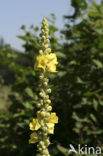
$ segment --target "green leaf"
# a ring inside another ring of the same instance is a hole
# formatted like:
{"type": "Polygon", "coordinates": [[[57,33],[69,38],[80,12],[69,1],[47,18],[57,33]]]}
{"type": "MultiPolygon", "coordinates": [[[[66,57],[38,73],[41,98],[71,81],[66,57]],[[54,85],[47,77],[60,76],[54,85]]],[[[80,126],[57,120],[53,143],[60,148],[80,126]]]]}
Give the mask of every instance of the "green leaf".
{"type": "Polygon", "coordinates": [[[93,116],[95,115],[91,113],[90,115],[91,119],[95,122],[97,122],[97,120],[95,116],[93,116]]]}
{"type": "Polygon", "coordinates": [[[98,101],[94,99],[93,100],[93,106],[96,111],[97,111],[98,107],[98,101]]]}
{"type": "Polygon", "coordinates": [[[34,96],[32,89],[28,88],[26,88],[25,91],[28,95],[28,97],[29,95],[32,99],[34,96]]]}
{"type": "Polygon", "coordinates": [[[33,110],[33,107],[31,103],[27,101],[22,103],[23,105],[26,109],[30,109],[33,110]]]}
{"type": "Polygon", "coordinates": [[[77,77],[77,83],[84,84],[86,83],[79,77],[77,77]]]}
{"type": "Polygon", "coordinates": [[[99,100],[100,105],[103,106],[103,101],[101,100],[99,100]]]}
{"type": "Polygon", "coordinates": [[[93,58],[93,63],[99,68],[103,68],[103,63],[98,60],[94,59],[93,58]]]}
{"type": "Polygon", "coordinates": [[[57,57],[62,58],[66,58],[66,55],[64,53],[60,52],[56,52],[57,57]]]}

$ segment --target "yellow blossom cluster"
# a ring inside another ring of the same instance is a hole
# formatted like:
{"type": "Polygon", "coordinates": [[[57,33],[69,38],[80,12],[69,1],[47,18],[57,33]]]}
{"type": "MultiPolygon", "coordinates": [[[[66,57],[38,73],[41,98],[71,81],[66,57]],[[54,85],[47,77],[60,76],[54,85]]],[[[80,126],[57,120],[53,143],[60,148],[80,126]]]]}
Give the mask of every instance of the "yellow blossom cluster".
{"type": "MultiPolygon", "coordinates": [[[[56,113],[52,112],[54,113],[51,113],[49,118],[48,119],[47,123],[46,124],[48,128],[48,134],[54,134],[54,126],[57,122],[58,124],[58,116],[57,118],[56,113]]],[[[33,121],[29,124],[30,130],[35,131],[40,129],[41,125],[40,124],[41,116],[37,115],[39,116],[37,116],[38,118],[31,120],[33,121]]],[[[34,143],[38,142],[38,136],[36,132],[33,132],[30,136],[29,143],[34,143]]]]}
{"type": "Polygon", "coordinates": [[[56,64],[58,64],[56,54],[55,53],[51,53],[49,54],[38,56],[37,55],[35,66],[35,70],[39,70],[42,69],[48,72],[56,72],[56,64]]]}

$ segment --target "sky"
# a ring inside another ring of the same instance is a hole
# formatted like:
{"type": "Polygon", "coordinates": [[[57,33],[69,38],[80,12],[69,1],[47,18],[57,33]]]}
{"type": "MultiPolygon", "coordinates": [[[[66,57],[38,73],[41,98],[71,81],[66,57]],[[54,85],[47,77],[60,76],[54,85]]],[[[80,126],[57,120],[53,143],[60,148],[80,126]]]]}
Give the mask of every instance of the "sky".
{"type": "Polygon", "coordinates": [[[60,28],[61,30],[64,26],[63,14],[64,15],[69,15],[69,13],[71,14],[72,9],[70,6],[70,0],[0,0],[0,37],[3,37],[5,42],[11,45],[11,47],[12,47],[21,51],[23,51],[23,48],[21,47],[23,42],[19,39],[18,40],[17,35],[21,35],[22,33],[22,31],[20,29],[21,25],[26,25],[27,29],[28,28],[33,24],[35,26],[40,26],[41,20],[42,22],[43,17],[50,17],[50,14],[53,13],[55,14],[57,19],[56,22],[56,26],[60,28]]]}

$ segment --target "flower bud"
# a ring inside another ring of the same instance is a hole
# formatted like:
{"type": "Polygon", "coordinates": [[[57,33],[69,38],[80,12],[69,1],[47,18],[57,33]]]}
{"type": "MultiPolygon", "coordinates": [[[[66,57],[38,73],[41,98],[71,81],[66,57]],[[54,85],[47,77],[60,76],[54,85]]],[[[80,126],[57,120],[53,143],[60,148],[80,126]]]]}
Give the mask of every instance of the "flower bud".
{"type": "Polygon", "coordinates": [[[42,148],[40,147],[37,149],[41,152],[42,152],[42,148]]]}
{"type": "Polygon", "coordinates": [[[39,76],[40,80],[41,80],[45,77],[42,75],[39,76]]]}
{"type": "Polygon", "coordinates": [[[50,88],[46,90],[46,93],[51,93],[51,89],[50,88]]]}
{"type": "Polygon", "coordinates": [[[50,144],[49,138],[48,140],[47,138],[44,142],[46,146],[49,146],[50,144]]]}
{"type": "Polygon", "coordinates": [[[40,104],[35,105],[38,107],[36,108],[39,108],[43,105],[40,104]]]}
{"type": "Polygon", "coordinates": [[[46,117],[50,117],[50,113],[48,111],[46,114],[46,117]]]}
{"type": "Polygon", "coordinates": [[[45,136],[49,135],[47,134],[49,133],[44,131],[43,134],[45,136]]]}
{"type": "Polygon", "coordinates": [[[42,36],[42,39],[45,40],[47,38],[44,36],[42,36]]]}
{"type": "Polygon", "coordinates": [[[45,93],[41,92],[38,94],[42,97],[44,97],[44,94],[45,93]]]}
{"type": "Polygon", "coordinates": [[[48,103],[46,104],[50,104],[51,102],[51,100],[49,99],[45,101],[48,103]]]}
{"type": "Polygon", "coordinates": [[[47,109],[47,111],[51,111],[52,110],[52,106],[48,106],[47,109]]]}
{"type": "Polygon", "coordinates": [[[46,44],[45,43],[44,48],[48,48],[48,44],[46,44]]]}
{"type": "Polygon", "coordinates": [[[44,82],[47,82],[47,84],[49,80],[48,79],[48,78],[44,78],[44,82]]]}
{"type": "Polygon", "coordinates": [[[37,112],[37,116],[40,116],[40,113],[42,112],[38,111],[37,112]]]}
{"type": "Polygon", "coordinates": [[[45,95],[45,100],[48,100],[49,99],[49,95],[45,95]]]}
{"type": "Polygon", "coordinates": [[[43,104],[43,100],[40,100],[40,104],[43,104]]]}
{"type": "Polygon", "coordinates": [[[47,44],[51,42],[50,41],[49,39],[46,39],[46,42],[47,44]]]}
{"type": "Polygon", "coordinates": [[[41,50],[39,50],[39,54],[42,55],[43,55],[43,51],[41,50]]]}
{"type": "Polygon", "coordinates": [[[43,111],[39,114],[43,117],[45,117],[46,113],[43,111]]]}
{"type": "Polygon", "coordinates": [[[46,147],[44,144],[42,147],[43,150],[47,148],[46,147]]]}
{"type": "Polygon", "coordinates": [[[44,132],[48,132],[48,128],[47,127],[43,127],[42,129],[44,132]]]}
{"type": "Polygon", "coordinates": [[[46,31],[42,28],[41,31],[43,33],[46,31]]]}
{"type": "Polygon", "coordinates": [[[44,82],[44,86],[47,86],[49,84],[46,82],[44,82]]]}
{"type": "Polygon", "coordinates": [[[42,146],[45,144],[43,143],[45,142],[41,141],[38,143],[42,146]]]}

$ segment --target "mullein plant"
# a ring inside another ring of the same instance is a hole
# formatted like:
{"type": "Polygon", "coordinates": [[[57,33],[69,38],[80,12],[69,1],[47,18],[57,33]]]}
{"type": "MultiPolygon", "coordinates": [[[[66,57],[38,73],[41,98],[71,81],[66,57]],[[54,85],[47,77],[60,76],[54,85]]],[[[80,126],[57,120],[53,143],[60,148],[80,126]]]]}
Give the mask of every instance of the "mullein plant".
{"type": "Polygon", "coordinates": [[[51,112],[52,110],[51,101],[49,98],[49,93],[51,93],[51,90],[48,85],[48,81],[49,81],[48,77],[50,72],[57,72],[56,69],[56,65],[58,64],[56,54],[51,52],[51,50],[48,46],[48,45],[50,41],[48,38],[48,34],[49,32],[47,20],[48,19],[44,18],[41,25],[41,32],[40,36],[41,38],[40,43],[41,49],[39,50],[39,54],[36,58],[34,69],[37,71],[39,71],[39,76],[40,82],[39,87],[40,85],[40,90],[39,94],[40,98],[39,103],[35,106],[37,106],[38,110],[36,114],[37,117],[35,119],[34,117],[32,121],[29,125],[30,129],[32,132],[30,136],[29,143],[38,143],[37,146],[38,150],[41,154],[41,156],[50,156],[48,149],[49,144],[50,146],[49,134],[54,134],[54,127],[57,122],[58,124],[58,118],[55,112],[51,112]]]}

